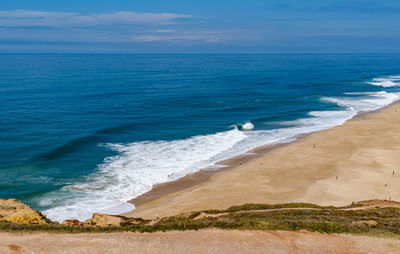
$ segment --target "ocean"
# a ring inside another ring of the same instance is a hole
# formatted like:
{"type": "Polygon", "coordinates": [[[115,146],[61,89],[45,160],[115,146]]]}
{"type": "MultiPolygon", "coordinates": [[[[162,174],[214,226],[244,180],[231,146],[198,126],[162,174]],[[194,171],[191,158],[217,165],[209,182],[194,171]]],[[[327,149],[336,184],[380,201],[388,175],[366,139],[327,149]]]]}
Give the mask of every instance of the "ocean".
{"type": "Polygon", "coordinates": [[[150,190],[153,185],[174,180],[204,168],[217,169],[216,162],[238,155],[259,146],[293,141],[300,134],[326,129],[342,124],[353,117],[360,111],[370,111],[386,106],[400,98],[400,55],[146,55],[20,54],[0,54],[0,198],[18,198],[55,220],[76,219],[85,220],[95,212],[118,214],[134,209],[134,205],[125,202],[150,190]]]}

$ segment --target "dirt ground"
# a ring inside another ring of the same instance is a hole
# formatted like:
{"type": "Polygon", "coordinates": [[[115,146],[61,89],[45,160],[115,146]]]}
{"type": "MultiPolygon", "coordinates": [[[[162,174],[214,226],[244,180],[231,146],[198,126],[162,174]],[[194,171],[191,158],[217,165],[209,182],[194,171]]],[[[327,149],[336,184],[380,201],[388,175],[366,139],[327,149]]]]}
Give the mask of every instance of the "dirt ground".
{"type": "Polygon", "coordinates": [[[179,231],[148,233],[133,233],[129,232],[119,233],[85,233],[81,234],[21,233],[0,233],[0,253],[33,253],[37,254],[58,253],[138,253],[142,254],[151,253],[160,253],[187,254],[204,253],[211,254],[215,253],[222,254],[243,253],[294,254],[298,253],[315,254],[339,253],[343,254],[368,253],[380,253],[384,254],[395,253],[400,253],[400,239],[387,239],[362,236],[312,233],[305,231],[250,231],[207,229],[196,231],[179,231]]]}

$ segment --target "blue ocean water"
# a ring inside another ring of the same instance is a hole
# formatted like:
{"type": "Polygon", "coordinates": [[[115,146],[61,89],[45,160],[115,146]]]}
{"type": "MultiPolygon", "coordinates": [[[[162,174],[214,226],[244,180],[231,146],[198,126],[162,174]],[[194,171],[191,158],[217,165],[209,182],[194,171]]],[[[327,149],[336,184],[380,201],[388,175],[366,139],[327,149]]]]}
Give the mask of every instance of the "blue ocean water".
{"type": "Polygon", "coordinates": [[[40,55],[2,54],[0,61],[0,197],[21,199],[57,221],[71,218],[86,219],[94,212],[118,213],[134,209],[127,201],[151,189],[154,184],[170,181],[261,145],[290,141],[300,134],[328,128],[344,123],[359,111],[378,109],[400,98],[400,55],[71,55],[40,55]],[[244,131],[239,127],[249,121],[255,129],[244,131]]]}

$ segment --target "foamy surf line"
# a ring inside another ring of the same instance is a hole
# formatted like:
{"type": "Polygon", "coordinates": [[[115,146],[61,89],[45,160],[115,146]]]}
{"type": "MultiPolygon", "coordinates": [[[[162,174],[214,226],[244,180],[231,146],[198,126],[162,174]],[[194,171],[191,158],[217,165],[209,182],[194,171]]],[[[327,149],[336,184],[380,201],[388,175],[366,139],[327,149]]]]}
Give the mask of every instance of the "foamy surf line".
{"type": "MultiPolygon", "coordinates": [[[[245,153],[250,150],[263,146],[295,141],[299,135],[327,129],[344,123],[355,116],[361,111],[372,111],[386,106],[400,99],[400,93],[391,93],[384,91],[378,92],[356,92],[349,95],[361,96],[360,98],[346,97],[322,97],[320,102],[339,105],[342,110],[330,111],[313,111],[308,113],[308,117],[280,123],[289,127],[270,130],[252,130],[254,126],[250,121],[239,125],[252,126],[242,131],[236,128],[223,132],[208,135],[196,136],[186,139],[170,141],[157,141],[137,142],[125,144],[106,144],[107,148],[116,151],[118,155],[107,158],[98,168],[97,172],[88,176],[85,182],[64,187],[61,191],[65,197],[62,206],[56,206],[43,212],[51,219],[58,221],[69,219],[85,220],[91,217],[93,213],[98,212],[112,214],[118,214],[134,210],[135,206],[127,202],[151,190],[154,185],[176,180],[188,174],[197,172],[203,168],[214,166],[219,162],[245,153]]],[[[43,205],[49,205],[60,201],[59,193],[51,193],[41,200],[43,205]]]]}
{"type": "Polygon", "coordinates": [[[373,81],[369,82],[366,83],[377,86],[386,87],[386,88],[389,87],[400,86],[400,76],[388,76],[390,77],[382,78],[374,78],[373,81]]]}

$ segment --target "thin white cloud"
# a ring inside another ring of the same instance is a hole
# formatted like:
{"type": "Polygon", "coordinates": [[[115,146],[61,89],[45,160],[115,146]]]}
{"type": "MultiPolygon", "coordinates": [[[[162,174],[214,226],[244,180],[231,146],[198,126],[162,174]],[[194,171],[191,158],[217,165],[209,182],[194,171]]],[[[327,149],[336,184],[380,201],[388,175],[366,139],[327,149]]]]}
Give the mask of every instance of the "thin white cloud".
{"type": "Polygon", "coordinates": [[[174,26],[178,21],[186,24],[190,24],[190,20],[183,21],[178,19],[187,19],[191,17],[190,15],[178,14],[173,13],[131,12],[124,11],[98,14],[84,15],[78,13],[66,12],[53,12],[22,10],[18,10],[4,11],[0,10],[0,37],[3,38],[18,40],[70,41],[87,42],[116,42],[120,43],[143,42],[192,42],[217,43],[234,39],[235,35],[225,30],[215,31],[211,31],[206,28],[194,29],[190,29],[186,26],[174,26]],[[100,25],[133,25],[131,26],[110,26],[94,27],[100,25]],[[31,27],[41,27],[33,32],[31,27]],[[175,27],[180,28],[175,31],[175,27]],[[153,29],[156,25],[157,29],[153,29]]]}
{"type": "Polygon", "coordinates": [[[51,27],[64,26],[86,26],[110,24],[168,24],[173,22],[174,20],[182,18],[189,18],[190,15],[177,14],[173,13],[157,13],[145,12],[141,13],[124,11],[100,14],[82,15],[77,13],[61,12],[49,12],[25,10],[0,11],[0,26],[47,26],[51,27]]]}
{"type": "Polygon", "coordinates": [[[156,30],[157,33],[171,33],[176,32],[176,30],[166,29],[159,29],[161,30],[156,30]]]}
{"type": "Polygon", "coordinates": [[[6,10],[0,10],[0,18],[26,19],[31,18],[44,18],[74,16],[78,15],[76,13],[60,12],[46,12],[42,11],[22,10],[10,10],[4,11],[6,10]]]}
{"type": "Polygon", "coordinates": [[[229,38],[225,38],[227,36],[219,35],[215,32],[204,32],[200,31],[196,32],[179,32],[172,31],[174,32],[170,32],[163,34],[155,34],[137,35],[131,36],[132,41],[139,42],[144,42],[177,41],[198,41],[214,43],[223,41],[229,38]]]}
{"type": "Polygon", "coordinates": [[[182,18],[187,18],[191,16],[171,13],[152,13],[148,12],[142,13],[121,11],[117,12],[102,14],[96,14],[88,16],[78,16],[74,17],[74,21],[78,23],[91,24],[89,23],[96,24],[132,24],[151,23],[155,23],[160,24],[167,23],[175,19],[182,18]]]}

